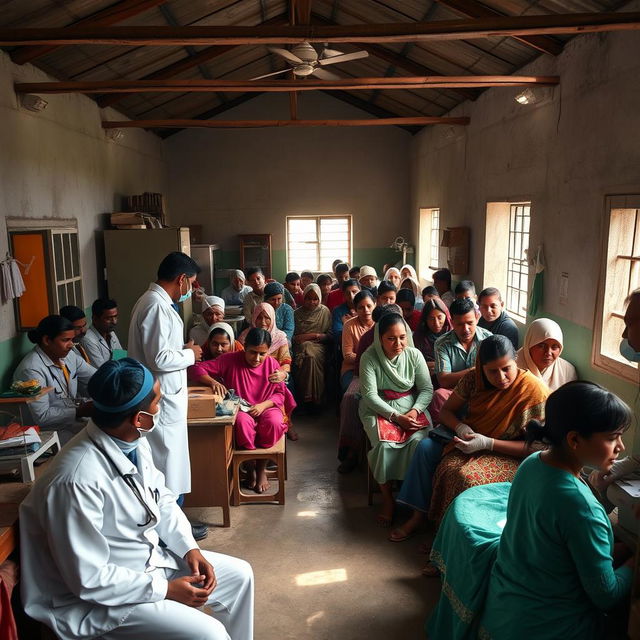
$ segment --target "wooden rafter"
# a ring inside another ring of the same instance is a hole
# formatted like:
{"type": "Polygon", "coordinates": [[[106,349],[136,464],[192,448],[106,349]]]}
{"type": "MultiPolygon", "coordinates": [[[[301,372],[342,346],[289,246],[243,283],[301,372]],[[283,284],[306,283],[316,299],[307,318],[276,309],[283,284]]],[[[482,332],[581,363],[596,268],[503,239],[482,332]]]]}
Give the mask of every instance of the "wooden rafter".
{"type": "Polygon", "coordinates": [[[187,119],[136,120],[114,121],[102,121],[102,127],[106,129],[117,128],[143,128],[150,129],[173,128],[246,128],[285,127],[342,127],[397,126],[401,125],[420,126],[437,124],[456,125],[468,125],[470,120],[466,117],[425,117],[407,117],[356,119],[304,120],[209,120],[187,119]]]}
{"type": "Polygon", "coordinates": [[[198,79],[129,81],[125,80],[103,81],[77,81],[18,83],[14,85],[17,93],[53,94],[58,93],[117,93],[125,91],[130,93],[193,92],[274,92],[332,90],[381,90],[467,88],[539,86],[553,86],[559,83],[559,76],[426,76],[422,77],[391,77],[349,78],[334,80],[325,80],[310,78],[303,80],[265,80],[249,81],[216,79],[212,80],[198,79]]]}
{"type": "MultiPolygon", "coordinates": [[[[441,4],[467,18],[490,18],[496,16],[502,16],[506,15],[474,0],[436,0],[441,4]]],[[[544,53],[550,54],[555,56],[562,52],[563,44],[548,36],[538,35],[532,35],[530,36],[514,36],[515,39],[526,45],[544,53]]]]}
{"type": "MultiPolygon", "coordinates": [[[[159,80],[172,78],[183,72],[201,64],[212,60],[229,52],[236,48],[235,44],[224,46],[212,46],[199,52],[192,56],[188,56],[178,61],[147,75],[142,78],[144,80],[159,80]]],[[[115,93],[99,97],[97,101],[100,107],[111,106],[132,94],[126,92],[119,94],[115,93]]],[[[282,25],[287,24],[285,14],[266,21],[261,24],[268,25],[282,25]]]]}
{"type": "MultiPolygon", "coordinates": [[[[144,12],[149,9],[163,4],[167,0],[123,0],[76,22],[65,28],[85,26],[109,26],[125,20],[144,12]]],[[[58,45],[34,45],[26,47],[21,47],[11,52],[10,57],[15,64],[25,64],[57,49],[58,45]]]]}
{"type": "Polygon", "coordinates": [[[235,45],[283,44],[337,42],[372,43],[391,42],[420,42],[475,39],[475,38],[559,34],[571,35],[586,33],[640,30],[640,12],[618,13],[586,13],[484,18],[469,20],[437,21],[422,23],[368,24],[327,26],[305,25],[283,26],[198,26],[182,27],[146,26],[124,27],[74,27],[65,29],[51,28],[0,28],[0,46],[25,45],[59,45],[104,44],[130,46],[235,45]]]}
{"type": "MultiPolygon", "coordinates": [[[[363,49],[373,56],[385,61],[398,68],[403,69],[416,76],[434,76],[443,75],[436,71],[420,64],[383,46],[371,43],[360,43],[359,48],[363,49]]],[[[466,99],[475,100],[478,94],[475,90],[456,89],[455,92],[466,99]]],[[[313,13],[312,16],[312,21],[317,24],[337,24],[334,22],[330,21],[323,17],[313,13]]]]}

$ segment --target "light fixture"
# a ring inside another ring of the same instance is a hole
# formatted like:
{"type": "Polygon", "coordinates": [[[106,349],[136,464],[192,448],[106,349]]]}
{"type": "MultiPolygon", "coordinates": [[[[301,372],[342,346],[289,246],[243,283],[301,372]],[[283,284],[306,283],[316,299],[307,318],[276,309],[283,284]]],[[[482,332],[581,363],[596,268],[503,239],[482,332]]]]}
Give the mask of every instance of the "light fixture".
{"type": "Polygon", "coordinates": [[[105,134],[108,139],[115,142],[121,140],[124,136],[124,131],[121,129],[115,128],[105,129],[105,134]]]}
{"type": "Polygon", "coordinates": [[[515,101],[522,105],[533,104],[537,102],[537,97],[531,89],[527,88],[515,96],[515,101]]]}
{"type": "Polygon", "coordinates": [[[48,101],[37,95],[33,94],[22,94],[21,99],[21,103],[24,108],[33,112],[40,112],[44,110],[48,105],[48,101]]]}

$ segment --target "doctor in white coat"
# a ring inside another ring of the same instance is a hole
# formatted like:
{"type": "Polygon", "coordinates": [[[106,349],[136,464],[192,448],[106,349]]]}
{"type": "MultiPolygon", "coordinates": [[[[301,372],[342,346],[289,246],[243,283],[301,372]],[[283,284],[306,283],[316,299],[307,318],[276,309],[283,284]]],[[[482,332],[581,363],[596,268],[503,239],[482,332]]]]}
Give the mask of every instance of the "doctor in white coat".
{"type": "Polygon", "coordinates": [[[91,410],[91,404],[79,391],[80,384],[85,390],[89,380],[96,370],[77,354],[73,347],[75,332],[73,323],[59,315],[50,315],[41,320],[38,326],[28,332],[29,340],[36,345],[22,360],[14,372],[13,381],[24,381],[36,379],[42,387],[51,387],[51,391],[28,404],[27,409],[30,414],[30,422],[39,425],[43,431],[57,431],[62,445],[66,443],[76,433],[84,427],[91,410]]]}
{"type": "Polygon", "coordinates": [[[199,550],[186,518],[165,485],[163,474],[155,467],[146,435],[152,433],[161,409],[160,390],[150,371],[137,362],[128,358],[103,364],[91,381],[88,389],[94,401],[94,417],[55,459],[36,483],[20,509],[22,596],[26,613],[49,626],[63,640],[100,637],[106,640],[149,638],[171,640],[251,640],[253,633],[253,574],[248,562],[225,555],[199,550]]]}
{"type": "Polygon", "coordinates": [[[190,492],[191,482],[187,427],[187,415],[188,401],[186,368],[201,359],[202,349],[191,340],[185,345],[183,338],[184,326],[181,318],[173,306],[174,302],[182,302],[191,296],[193,281],[200,270],[196,262],[184,253],[174,252],[165,257],[158,268],[158,278],[138,300],[133,308],[130,321],[128,344],[128,354],[148,367],[159,382],[162,393],[161,411],[157,427],[149,438],[155,464],[165,476],[167,486],[178,496],[190,492]]]}

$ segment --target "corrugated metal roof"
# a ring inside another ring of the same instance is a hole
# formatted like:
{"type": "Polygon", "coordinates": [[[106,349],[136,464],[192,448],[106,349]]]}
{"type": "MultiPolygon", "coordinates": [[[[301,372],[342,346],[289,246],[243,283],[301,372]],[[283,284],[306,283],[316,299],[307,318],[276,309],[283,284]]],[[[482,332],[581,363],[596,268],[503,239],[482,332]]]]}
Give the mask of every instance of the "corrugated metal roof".
{"type": "MultiPolygon", "coordinates": [[[[59,79],[88,80],[139,79],[209,48],[205,47],[126,47],[97,45],[60,47],[35,59],[33,63],[59,79]]],[[[385,44],[385,48],[439,75],[503,75],[512,73],[540,54],[536,49],[514,38],[496,37],[470,41],[446,41],[425,43],[385,44]]],[[[289,3],[285,0],[170,0],[119,22],[119,26],[214,25],[256,25],[279,18],[286,23],[289,3]]],[[[313,0],[312,13],[326,22],[347,25],[353,24],[448,20],[459,18],[461,14],[434,0],[313,0]]],[[[5,0],[0,7],[0,27],[65,27],[119,3],[114,0],[5,0]]],[[[131,118],[194,118],[235,98],[240,94],[199,94],[158,93],[127,95],[114,106],[131,118]]],[[[287,63],[261,46],[238,46],[171,77],[178,79],[209,77],[238,80],[250,78],[287,68],[287,63]]],[[[357,91],[350,94],[365,104],[399,115],[443,115],[465,98],[455,91],[430,89],[405,91],[357,91]]],[[[484,0],[482,5],[508,15],[523,15],[611,11],[620,7],[620,0],[484,0]]],[[[332,72],[342,77],[389,76],[414,75],[375,56],[330,67],[332,72]]],[[[345,44],[336,48],[346,52],[358,50],[357,46],[345,44]]],[[[568,38],[556,38],[561,43],[568,38]]]]}

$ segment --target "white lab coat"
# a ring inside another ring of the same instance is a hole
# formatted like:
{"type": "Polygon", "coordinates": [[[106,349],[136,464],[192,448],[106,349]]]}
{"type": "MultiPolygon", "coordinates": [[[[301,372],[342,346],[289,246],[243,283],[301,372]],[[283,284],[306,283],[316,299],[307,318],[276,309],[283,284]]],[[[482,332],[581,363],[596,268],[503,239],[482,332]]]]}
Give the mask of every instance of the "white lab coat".
{"type": "Polygon", "coordinates": [[[114,332],[110,332],[110,340],[108,344],[105,339],[92,325],[80,342],[84,348],[90,360],[90,362],[96,369],[106,362],[112,359],[113,355],[113,350],[121,350],[122,347],[118,338],[114,332]]]}
{"type": "Polygon", "coordinates": [[[88,400],[79,393],[78,388],[79,384],[85,388],[96,369],[87,363],[73,349],[63,360],[69,371],[70,379],[68,388],[63,371],[57,367],[39,346],[35,346],[22,360],[13,374],[13,381],[35,379],[39,381],[42,387],[53,387],[52,391],[26,405],[29,415],[25,416],[31,422],[40,426],[42,430],[58,431],[60,440],[63,445],[86,425],[86,419],[76,419],[76,403],[88,400]]]}
{"type": "MultiPolygon", "coordinates": [[[[169,580],[178,572],[184,573],[186,565],[182,559],[189,550],[198,548],[186,517],[176,503],[174,494],[166,488],[163,475],[154,466],[150,447],[146,439],[141,439],[137,449],[138,463],[137,467],[126,457],[110,437],[91,421],[53,461],[36,483],[20,508],[22,596],[25,610],[32,617],[48,625],[63,640],[95,638],[118,629],[143,617],[153,604],[165,602],[169,580]],[[151,519],[123,478],[123,474],[131,474],[155,519],[151,519]],[[158,545],[161,538],[167,548],[158,545]]],[[[232,612],[238,593],[237,579],[234,595],[224,588],[211,595],[228,610],[232,612]]],[[[152,625],[162,626],[162,620],[157,619],[148,623],[148,633],[137,637],[156,637],[152,625]]],[[[244,582],[252,580],[242,561],[230,559],[244,571],[244,582]]],[[[240,611],[247,617],[246,607],[240,611]]]]}
{"type": "Polygon", "coordinates": [[[128,354],[145,365],[159,381],[162,393],[158,424],[149,437],[155,464],[165,475],[167,486],[177,495],[191,492],[191,481],[187,426],[188,393],[186,368],[195,363],[194,351],[184,348],[182,319],[172,306],[172,300],[163,288],[153,282],[149,288],[137,301],[132,311],[129,330],[128,354]]]}

